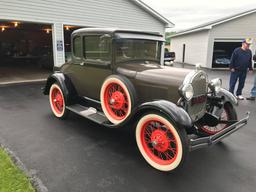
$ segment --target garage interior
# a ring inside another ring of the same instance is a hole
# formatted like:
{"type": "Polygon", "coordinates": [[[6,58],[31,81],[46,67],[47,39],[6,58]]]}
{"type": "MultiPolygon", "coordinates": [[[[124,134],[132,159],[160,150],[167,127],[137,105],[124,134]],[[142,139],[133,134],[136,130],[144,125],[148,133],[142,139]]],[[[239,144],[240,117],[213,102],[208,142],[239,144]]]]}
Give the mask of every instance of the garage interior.
{"type": "Polygon", "coordinates": [[[231,56],[235,48],[240,47],[241,47],[241,41],[231,42],[227,42],[221,41],[223,42],[214,42],[213,58],[212,65],[213,68],[228,68],[230,63],[231,56]]]}
{"type": "Polygon", "coordinates": [[[52,32],[51,25],[47,24],[30,23],[13,21],[0,21],[0,84],[5,84],[7,83],[46,79],[53,69],[54,64],[53,57],[52,32]]]}

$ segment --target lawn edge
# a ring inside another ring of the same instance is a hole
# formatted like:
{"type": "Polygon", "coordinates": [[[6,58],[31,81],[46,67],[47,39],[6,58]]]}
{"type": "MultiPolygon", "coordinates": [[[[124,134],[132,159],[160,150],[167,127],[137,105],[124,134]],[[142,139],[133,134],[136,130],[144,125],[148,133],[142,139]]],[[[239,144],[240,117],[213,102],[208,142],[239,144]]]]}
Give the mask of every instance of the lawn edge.
{"type": "Polygon", "coordinates": [[[48,190],[47,188],[38,177],[36,174],[36,170],[30,169],[32,170],[28,170],[24,164],[22,162],[19,157],[4,144],[0,140],[0,148],[2,148],[9,156],[15,165],[21,170],[22,170],[29,180],[32,186],[35,190],[37,192],[48,192],[48,190]]]}

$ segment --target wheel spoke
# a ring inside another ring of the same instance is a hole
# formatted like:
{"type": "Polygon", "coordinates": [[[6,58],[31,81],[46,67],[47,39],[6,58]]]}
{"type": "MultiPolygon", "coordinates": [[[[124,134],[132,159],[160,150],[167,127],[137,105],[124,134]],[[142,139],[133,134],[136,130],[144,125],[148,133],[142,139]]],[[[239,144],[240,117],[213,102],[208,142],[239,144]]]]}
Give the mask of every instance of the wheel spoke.
{"type": "Polygon", "coordinates": [[[145,135],[146,134],[149,136],[151,136],[152,132],[150,132],[146,127],[145,131],[145,135]]]}
{"type": "Polygon", "coordinates": [[[113,90],[118,91],[119,84],[118,86],[118,84],[114,84],[114,88],[116,88],[113,90]]]}
{"type": "Polygon", "coordinates": [[[173,143],[177,142],[174,140],[176,139],[170,139],[169,137],[168,142],[173,143]]]}
{"type": "Polygon", "coordinates": [[[170,160],[171,159],[173,159],[175,155],[174,156],[174,152],[172,157],[168,152],[163,153],[165,154],[166,158],[170,160]]]}
{"type": "Polygon", "coordinates": [[[119,111],[117,110],[115,110],[117,116],[120,116],[119,111]]]}
{"type": "Polygon", "coordinates": [[[145,141],[149,144],[151,144],[151,139],[150,138],[145,136],[145,141]]]}
{"type": "Polygon", "coordinates": [[[124,106],[120,109],[126,114],[128,109],[124,106]]]}
{"type": "Polygon", "coordinates": [[[109,101],[111,97],[113,92],[110,90],[108,92],[108,99],[109,101]]]}
{"type": "Polygon", "coordinates": [[[162,157],[162,152],[159,152],[160,156],[161,157],[159,158],[164,160],[163,155],[162,157]]]}
{"type": "Polygon", "coordinates": [[[160,153],[157,149],[157,156],[161,159],[162,159],[161,156],[161,151],[160,153]]]}
{"type": "Polygon", "coordinates": [[[152,125],[150,124],[148,126],[150,129],[152,133],[153,131],[157,129],[152,125]]]}
{"type": "Polygon", "coordinates": [[[176,149],[173,148],[169,146],[168,149],[169,150],[175,154],[176,153],[176,149]]]}
{"type": "Polygon", "coordinates": [[[125,115],[125,112],[122,110],[119,110],[122,117],[123,116],[125,115]]]}
{"type": "Polygon", "coordinates": [[[159,122],[156,122],[156,128],[160,130],[162,126],[161,125],[159,122]]]}

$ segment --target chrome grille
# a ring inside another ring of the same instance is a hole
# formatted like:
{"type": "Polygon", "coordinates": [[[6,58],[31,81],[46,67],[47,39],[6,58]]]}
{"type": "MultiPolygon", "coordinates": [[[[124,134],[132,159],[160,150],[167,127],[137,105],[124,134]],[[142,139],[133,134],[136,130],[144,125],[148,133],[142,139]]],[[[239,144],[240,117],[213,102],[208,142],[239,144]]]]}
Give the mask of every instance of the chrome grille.
{"type": "Polygon", "coordinates": [[[194,91],[194,95],[192,99],[188,102],[187,103],[187,111],[193,121],[195,121],[199,119],[205,114],[206,108],[206,104],[207,100],[206,95],[207,97],[208,81],[207,74],[203,71],[193,71],[187,76],[184,82],[189,83],[193,86],[194,91]]]}

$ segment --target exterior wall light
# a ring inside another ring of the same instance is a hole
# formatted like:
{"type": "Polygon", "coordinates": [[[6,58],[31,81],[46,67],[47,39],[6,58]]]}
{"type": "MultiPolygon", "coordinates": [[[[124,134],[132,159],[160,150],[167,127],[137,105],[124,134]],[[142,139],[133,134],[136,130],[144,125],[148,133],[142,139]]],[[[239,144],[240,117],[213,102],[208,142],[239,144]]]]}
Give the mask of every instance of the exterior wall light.
{"type": "Polygon", "coordinates": [[[18,22],[14,22],[14,27],[18,27],[19,23],[18,22]]]}
{"type": "Polygon", "coordinates": [[[2,32],[4,32],[6,28],[5,26],[2,26],[1,29],[2,32]]]}

